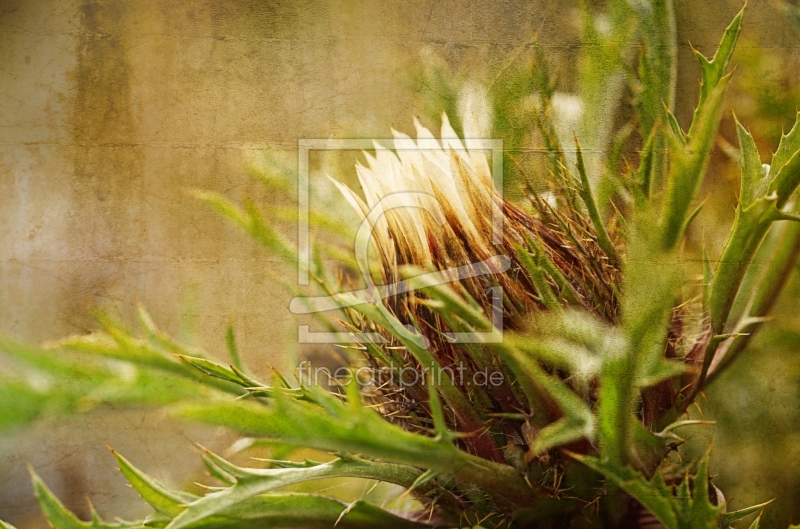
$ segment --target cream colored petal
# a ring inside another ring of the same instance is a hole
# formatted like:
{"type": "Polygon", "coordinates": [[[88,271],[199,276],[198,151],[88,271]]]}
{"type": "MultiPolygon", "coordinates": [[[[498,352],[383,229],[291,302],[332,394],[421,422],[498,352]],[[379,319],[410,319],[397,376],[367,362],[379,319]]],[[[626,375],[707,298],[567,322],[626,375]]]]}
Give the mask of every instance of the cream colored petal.
{"type": "Polygon", "coordinates": [[[485,195],[479,191],[473,194],[476,189],[474,185],[474,177],[469,175],[470,170],[463,159],[451,151],[451,169],[454,176],[454,184],[458,192],[463,208],[457,211],[465,232],[472,238],[472,244],[480,248],[488,255],[488,240],[485,221],[482,215],[484,205],[480,197],[485,195]]]}
{"type": "Polygon", "coordinates": [[[414,168],[422,167],[423,159],[420,148],[414,140],[408,136],[402,133],[392,129],[396,151],[403,167],[403,171],[404,177],[414,182],[415,188],[426,193],[431,194],[430,184],[427,178],[420,177],[418,173],[415,174],[414,168]]]}
{"type": "MultiPolygon", "coordinates": [[[[385,219],[379,219],[377,223],[372,227],[372,237],[371,242],[376,255],[382,255],[385,260],[394,258],[394,252],[387,252],[387,248],[392,246],[389,234],[389,228],[385,219]]],[[[364,201],[353,191],[348,187],[332,178],[328,176],[342,194],[345,199],[353,208],[360,217],[362,221],[366,220],[368,214],[370,209],[364,201]]]]}
{"type": "Polygon", "coordinates": [[[430,131],[419,123],[418,119],[415,116],[414,123],[417,135],[417,145],[422,149],[441,149],[441,145],[430,131]]]}
{"type": "Polygon", "coordinates": [[[358,215],[361,220],[365,219],[368,213],[369,208],[365,202],[354,192],[350,188],[334,179],[330,175],[326,175],[327,178],[331,180],[343,196],[347,202],[351,205],[358,215]]]}
{"type": "Polygon", "coordinates": [[[356,165],[356,173],[364,195],[366,202],[370,210],[374,207],[380,199],[381,191],[379,184],[373,173],[373,170],[358,163],[356,165]]]}
{"type": "Polygon", "coordinates": [[[466,151],[460,139],[450,123],[446,113],[442,113],[442,129],[441,134],[442,138],[443,148],[446,151],[451,149],[463,156],[466,157],[466,151]]]}

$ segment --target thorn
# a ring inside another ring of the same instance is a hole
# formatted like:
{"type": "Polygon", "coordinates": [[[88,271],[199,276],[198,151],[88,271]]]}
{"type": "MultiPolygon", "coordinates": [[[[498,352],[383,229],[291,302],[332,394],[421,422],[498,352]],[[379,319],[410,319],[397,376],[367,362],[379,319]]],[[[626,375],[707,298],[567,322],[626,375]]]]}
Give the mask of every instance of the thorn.
{"type": "Polygon", "coordinates": [[[217,487],[208,486],[196,481],[192,483],[193,484],[203,489],[207,490],[211,490],[217,487]]]}
{"type": "Polygon", "coordinates": [[[358,501],[359,500],[357,500],[347,506],[342,512],[339,516],[334,524],[335,528],[341,520],[355,505],[358,501]]]}

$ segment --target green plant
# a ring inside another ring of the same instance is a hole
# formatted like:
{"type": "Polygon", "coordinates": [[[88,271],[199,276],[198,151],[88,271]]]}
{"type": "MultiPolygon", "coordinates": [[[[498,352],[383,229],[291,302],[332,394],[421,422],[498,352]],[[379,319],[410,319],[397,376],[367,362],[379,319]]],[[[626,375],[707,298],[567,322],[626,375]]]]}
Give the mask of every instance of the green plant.
{"type": "MultiPolygon", "coordinates": [[[[1,348],[27,372],[57,380],[48,387],[4,377],[0,390],[16,405],[0,414],[0,426],[22,424],[47,413],[73,413],[101,404],[165,406],[174,416],[225,427],[281,447],[309,448],[333,455],[328,462],[269,460],[259,468],[242,468],[207,450],[200,457],[219,484],[202,496],[166,488],[115,453],[123,475],[156,512],[134,523],[79,522],[33,474],[34,490],[50,523],[56,527],[431,527],[631,527],[656,521],[668,528],[721,528],[762,509],[764,504],[726,513],[725,499],[709,478],[708,458],[683,462],[674,452],[684,440],[678,433],[705,422],[681,418],[699,394],[746,348],[750,335],[764,323],[800,252],[800,232],[793,227],[775,230],[776,222],[800,220],[791,199],[800,182],[800,125],[782,137],[769,165],[763,165],[751,135],[737,122],[741,167],[741,191],[736,216],[716,268],[706,254],[701,282],[686,282],[692,271],[679,265],[687,230],[700,209],[695,200],[716,138],[731,59],[744,13],[736,15],[711,60],[698,53],[702,74],[700,98],[688,131],[684,132],[673,115],[675,58],[673,9],[667,0],[612,2],[612,30],[599,33],[587,13],[585,36],[594,42],[580,68],[586,114],[573,150],[563,146],[551,114],[555,86],[542,57],[494,100],[493,115],[499,127],[511,127],[510,108],[527,78],[539,101],[532,111],[539,136],[545,140],[554,196],[545,199],[520,165],[513,173],[528,203],[504,201],[495,188],[487,158],[471,139],[486,131],[479,116],[463,109],[457,133],[444,115],[440,141],[418,124],[416,141],[398,133],[395,143],[419,150],[377,148],[357,170],[364,197],[338,184],[344,198],[365,221],[372,238],[356,237],[355,248],[373,248],[342,259],[336,272],[314,259],[310,271],[321,294],[336,303],[339,319],[319,318],[328,330],[370,334],[370,340],[345,349],[350,377],[327,388],[277,375],[268,383],[256,379],[241,366],[232,328],[228,330],[228,365],[180,344],[159,330],[143,308],[139,310],[141,337],[101,314],[102,333],[66,339],[53,345],[61,354],[4,340],[1,348]],[[287,486],[330,478],[373,480],[402,486],[417,502],[399,512],[361,501],[345,502],[317,493],[285,492],[287,486]],[[632,77],[634,123],[615,131],[590,127],[608,109],[595,96],[624,81],[631,41],[641,43],[638,70],[632,77]],[[497,384],[464,383],[461,368],[473,382],[477,373],[500,373],[497,384]],[[754,257],[774,247],[769,266],[760,275],[751,266],[754,257]],[[619,145],[641,141],[641,155],[626,160],[619,145]],[[492,241],[495,217],[502,220],[502,238],[492,241]],[[503,313],[503,339],[498,339],[498,313],[503,313]],[[470,334],[471,341],[455,341],[452,333],[470,334]],[[577,139],[590,147],[586,161],[577,139]],[[380,375],[400,372],[384,384],[380,375]],[[445,271],[462,266],[461,276],[445,271]]],[[[296,266],[296,252],[252,202],[237,207],[219,194],[202,191],[196,196],[236,223],[273,254],[296,266]]],[[[337,232],[337,224],[320,215],[309,218],[320,229],[337,232]]],[[[342,256],[341,245],[320,246],[317,251],[342,256]]]]}

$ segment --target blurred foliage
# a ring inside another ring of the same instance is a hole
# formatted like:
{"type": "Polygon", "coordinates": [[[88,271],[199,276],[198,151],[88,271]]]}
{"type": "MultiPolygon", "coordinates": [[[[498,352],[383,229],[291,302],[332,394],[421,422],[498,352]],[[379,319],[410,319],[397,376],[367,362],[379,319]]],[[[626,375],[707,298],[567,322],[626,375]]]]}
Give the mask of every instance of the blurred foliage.
{"type": "MultiPolygon", "coordinates": [[[[747,459],[750,444],[767,444],[797,461],[797,387],[772,387],[766,369],[797,369],[798,328],[768,325],[774,308],[800,293],[790,277],[800,254],[800,210],[793,197],[800,182],[800,125],[796,124],[797,80],[756,45],[734,54],[744,12],[729,24],[713,57],[696,52],[702,78],[698,103],[687,131],[674,119],[676,57],[674,9],[668,0],[612,0],[603,13],[583,6],[578,93],[565,94],[535,39],[513,52],[499,71],[460,77],[430,53],[414,81],[421,111],[443,122],[439,158],[409,162],[379,146],[368,160],[373,175],[402,168],[408,180],[442,194],[429,161],[460,184],[448,199],[465,210],[445,209],[447,231],[429,247],[453,249],[496,265],[467,230],[489,233],[489,212],[500,206],[510,237],[494,248],[514,279],[495,271],[485,282],[448,281],[436,273],[444,264],[415,257],[410,228],[436,228],[394,217],[369,264],[343,257],[351,243],[334,218],[315,211],[309,222],[324,234],[309,265],[317,294],[335,299],[338,318],[319,318],[327,332],[369,332],[375,339],[345,350],[352,369],[447,367],[449,358],[466,360],[472,370],[500,368],[509,382],[492,391],[458,385],[451,377],[367,394],[355,381],[323,388],[276,374],[270,382],[258,380],[243,367],[232,327],[227,332],[227,361],[169,338],[141,308],[137,332],[99,313],[103,331],[36,348],[3,338],[0,347],[14,366],[0,377],[0,429],[16,428],[45,416],[63,416],[105,406],[163,407],[173,416],[238,431],[244,449],[267,442],[284,456],[299,448],[321,452],[325,461],[291,461],[275,456],[247,469],[205,449],[200,456],[215,484],[202,495],[168,488],[115,452],[122,474],[154,512],[143,521],[106,523],[92,510],[91,522],[78,521],[32,471],[34,491],[49,522],[55,528],[122,527],[603,527],[725,528],[749,516],[750,527],[785,527],[797,512],[798,472],[772,465],[779,487],[761,488],[737,479],[734,471],[710,477],[712,457],[727,471],[733,458],[747,459]],[[717,145],[735,162],[739,190],[733,222],[721,228],[726,241],[714,259],[691,227],[703,205],[697,199],[701,189],[725,184],[705,174],[717,145]],[[504,139],[504,191],[517,190],[529,203],[503,201],[485,180],[469,139],[491,137],[504,139]],[[411,500],[383,504],[368,496],[345,500],[308,485],[343,479],[399,486],[411,500]],[[498,339],[483,338],[457,345],[451,332],[491,337],[496,329],[486,292],[499,285],[504,287],[501,310],[524,321],[498,339]],[[399,281],[416,295],[396,305],[376,295],[375,279],[399,281]],[[702,408],[713,409],[721,439],[709,456],[702,433],[685,446],[687,434],[710,426],[702,408]],[[723,118],[732,63],[744,71],[733,96],[739,119],[723,118]],[[402,416],[379,399],[397,389],[402,416]],[[341,293],[361,272],[368,290],[341,293]],[[702,263],[702,278],[693,279],[694,267],[679,264],[694,259],[702,263]],[[782,496],[762,516],[768,490],[782,496]],[[736,490],[738,511],[721,492],[736,490]],[[543,155],[534,164],[520,155],[528,151],[543,155]],[[777,148],[764,165],[763,145],[777,148]],[[342,257],[331,270],[322,256],[342,257]]],[[[196,196],[238,226],[288,267],[297,266],[297,251],[253,201],[237,205],[218,193],[198,191],[196,196]]],[[[361,175],[362,195],[341,186],[345,199],[367,218],[388,184],[361,175]]],[[[792,21],[800,20],[796,7],[782,7],[792,21]]],[[[416,147],[431,133],[420,127],[416,147]]]]}

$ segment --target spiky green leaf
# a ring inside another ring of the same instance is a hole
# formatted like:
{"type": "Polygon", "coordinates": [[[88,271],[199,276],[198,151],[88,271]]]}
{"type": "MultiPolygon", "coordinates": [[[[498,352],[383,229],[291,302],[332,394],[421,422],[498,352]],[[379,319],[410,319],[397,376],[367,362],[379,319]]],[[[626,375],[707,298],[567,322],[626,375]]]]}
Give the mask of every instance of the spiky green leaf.
{"type": "Polygon", "coordinates": [[[279,395],[269,407],[245,401],[186,404],[174,410],[180,416],[205,423],[229,427],[251,436],[278,439],[287,444],[341,453],[359,454],[389,462],[423,468],[431,468],[454,477],[478,484],[494,495],[503,495],[507,501],[530,501],[533,492],[513,468],[464,453],[451,444],[408,432],[386,421],[370,408],[364,408],[357,416],[353,416],[348,405],[330,396],[317,395],[325,407],[279,395]]]}
{"type": "Polygon", "coordinates": [[[254,497],[228,508],[217,515],[187,526],[192,529],[212,527],[216,529],[261,529],[267,527],[274,529],[292,529],[300,527],[307,529],[329,529],[333,527],[344,529],[372,529],[376,527],[389,527],[401,529],[420,529],[431,526],[425,523],[402,518],[383,509],[363,501],[348,503],[320,495],[296,493],[271,493],[254,497]]]}
{"type": "MultiPolygon", "coordinates": [[[[563,414],[562,418],[542,428],[531,447],[531,453],[538,455],[559,446],[582,439],[594,439],[595,423],[594,417],[587,403],[577,395],[561,380],[546,373],[530,356],[519,349],[504,345],[494,345],[494,349],[514,372],[516,376],[524,381],[523,386],[528,391],[543,392],[557,404],[563,414]]],[[[531,400],[538,398],[530,395],[531,400]]]]}
{"type": "Polygon", "coordinates": [[[708,454],[700,461],[695,476],[686,475],[678,486],[670,486],[666,484],[662,475],[658,472],[652,480],[648,480],[638,472],[629,467],[621,467],[610,462],[587,456],[572,455],[579,461],[603,475],[609,480],[629,494],[648,510],[668,529],[718,529],[723,507],[712,505],[708,490],[708,454]]]}
{"type": "Polygon", "coordinates": [[[699,188],[715,139],[726,87],[730,78],[730,74],[725,74],[741,27],[743,11],[740,11],[725,31],[718,50],[710,61],[697,51],[697,57],[701,64],[702,78],[700,99],[690,127],[685,145],[676,138],[673,138],[671,150],[672,156],[667,184],[667,197],[662,216],[663,244],[665,248],[674,248],[683,236],[692,202],[699,188]]]}
{"type": "Polygon", "coordinates": [[[588,213],[594,227],[599,245],[614,265],[619,265],[620,261],[615,245],[611,240],[599,212],[584,163],[583,156],[577,137],[574,138],[576,149],[576,164],[580,179],[581,184],[579,188],[579,194],[587,208],[588,213]]]}
{"type": "Polygon", "coordinates": [[[739,203],[741,208],[749,208],[755,201],[766,193],[769,186],[769,181],[766,169],[762,166],[758,151],[752,137],[737,119],[736,126],[740,146],[741,158],[741,189],[739,203]]]}
{"type": "Polygon", "coordinates": [[[328,463],[299,467],[264,469],[247,469],[236,467],[216,456],[208,453],[217,468],[224,464],[223,471],[230,476],[235,476],[233,486],[211,493],[194,501],[169,524],[168,529],[182,529],[207,518],[255,496],[294,484],[326,478],[347,477],[379,480],[409,487],[423,474],[419,470],[405,466],[373,462],[355,458],[338,459],[328,463]]]}
{"type": "MultiPolygon", "coordinates": [[[[746,517],[747,516],[756,512],[763,511],[764,508],[774,500],[769,500],[769,501],[756,505],[730,512],[726,512],[721,515],[719,526],[723,529],[728,529],[731,524],[746,517]]],[[[755,521],[757,522],[760,516],[755,521]]]]}
{"type": "Polygon", "coordinates": [[[183,492],[170,489],[132,465],[129,461],[115,451],[111,450],[117,461],[121,472],[131,485],[148,504],[158,511],[168,516],[173,517],[183,511],[186,505],[198,499],[197,496],[183,492]]]}
{"type": "MultiPolygon", "coordinates": [[[[727,28],[718,48],[711,60],[707,59],[704,55],[695,50],[695,54],[701,64],[702,76],[700,100],[698,107],[698,111],[711,96],[713,92],[724,76],[733,53],[741,28],[744,12],[744,6],[737,14],[727,28]]],[[[691,136],[691,128],[689,135],[691,136]]]]}
{"type": "Polygon", "coordinates": [[[798,112],[795,123],[790,131],[786,134],[782,134],[777,150],[773,155],[769,170],[770,179],[774,179],[778,173],[800,149],[800,125],[797,124],[800,122],[800,112],[798,112]]]}
{"type": "Polygon", "coordinates": [[[31,470],[31,476],[35,495],[42,511],[49,524],[55,529],[146,529],[142,523],[134,522],[123,522],[112,524],[106,523],[96,518],[89,522],[81,521],[70,512],[48,488],[38,475],[31,470]]]}

